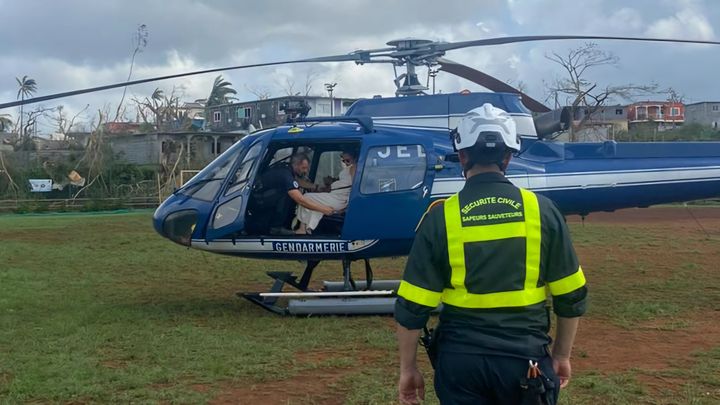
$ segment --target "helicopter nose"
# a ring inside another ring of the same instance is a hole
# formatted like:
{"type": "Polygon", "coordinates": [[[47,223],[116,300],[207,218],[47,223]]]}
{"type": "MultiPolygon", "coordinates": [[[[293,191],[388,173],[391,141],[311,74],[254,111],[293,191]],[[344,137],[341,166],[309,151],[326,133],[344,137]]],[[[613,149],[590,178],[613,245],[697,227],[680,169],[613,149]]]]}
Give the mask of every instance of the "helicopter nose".
{"type": "Polygon", "coordinates": [[[155,218],[155,228],[161,235],[175,242],[184,246],[190,246],[193,232],[194,232],[197,221],[197,211],[193,210],[183,210],[168,214],[164,219],[160,218],[155,218]]]}

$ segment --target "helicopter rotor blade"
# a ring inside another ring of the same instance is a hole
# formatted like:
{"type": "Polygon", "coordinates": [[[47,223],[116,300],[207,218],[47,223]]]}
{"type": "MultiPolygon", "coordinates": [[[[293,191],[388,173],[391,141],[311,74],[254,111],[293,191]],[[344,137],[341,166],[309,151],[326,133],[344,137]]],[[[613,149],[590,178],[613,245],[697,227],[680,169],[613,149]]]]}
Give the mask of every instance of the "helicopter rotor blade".
{"type": "Polygon", "coordinates": [[[720,45],[720,42],[714,41],[659,38],[627,37],[603,36],[586,36],[564,35],[544,35],[540,36],[522,36],[484,39],[468,41],[441,43],[433,44],[433,49],[440,51],[445,51],[477,46],[486,46],[525,42],[556,40],[569,40],[574,39],[597,40],[615,40],[638,41],[661,42],[703,44],[720,45]]]}
{"type": "Polygon", "coordinates": [[[438,61],[441,65],[441,70],[452,74],[478,84],[492,91],[497,92],[517,93],[521,95],[523,104],[529,109],[534,112],[547,112],[551,111],[547,106],[508,84],[487,74],[462,64],[443,58],[438,58],[438,61]]]}
{"type": "MultiPolygon", "coordinates": [[[[0,104],[0,109],[35,103],[60,98],[157,81],[208,73],[259,67],[301,63],[324,62],[345,62],[352,61],[360,64],[377,62],[372,58],[385,57],[391,58],[380,63],[393,63],[392,59],[402,59],[418,53],[419,49],[399,49],[395,47],[367,50],[357,50],[348,54],[283,61],[252,64],[209,69],[136,80],[59,93],[20,100],[0,104]]],[[[423,45],[424,57],[428,54],[440,55],[449,50],[478,46],[487,46],[523,42],[551,40],[585,39],[592,40],[621,40],[705,44],[720,45],[720,42],[712,41],[654,38],[598,36],[547,35],[543,36],[523,36],[485,39],[450,43],[446,42],[431,42],[423,45]]],[[[442,69],[482,85],[493,91],[507,91],[521,94],[524,98],[524,102],[532,111],[548,111],[542,104],[508,85],[483,73],[463,65],[448,61],[444,62],[442,69]]]]}
{"type": "Polygon", "coordinates": [[[273,66],[289,64],[320,62],[338,62],[353,61],[357,62],[365,60],[365,55],[362,50],[350,54],[329,56],[294,60],[262,63],[209,69],[155,77],[124,82],[53,94],[9,102],[0,104],[0,109],[35,103],[60,98],[117,88],[157,81],[201,74],[258,67],[273,66]]]}

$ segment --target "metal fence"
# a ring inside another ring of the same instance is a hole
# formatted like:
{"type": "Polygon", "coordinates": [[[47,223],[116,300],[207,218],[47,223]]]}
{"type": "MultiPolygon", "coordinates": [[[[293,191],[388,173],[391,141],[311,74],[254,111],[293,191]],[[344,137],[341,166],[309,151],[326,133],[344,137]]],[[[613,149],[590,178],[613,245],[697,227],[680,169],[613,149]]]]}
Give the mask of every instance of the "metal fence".
{"type": "Polygon", "coordinates": [[[0,212],[51,212],[74,211],[88,211],[118,209],[156,208],[163,200],[156,195],[153,196],[118,198],[87,198],[65,199],[22,199],[0,200],[0,212]]]}

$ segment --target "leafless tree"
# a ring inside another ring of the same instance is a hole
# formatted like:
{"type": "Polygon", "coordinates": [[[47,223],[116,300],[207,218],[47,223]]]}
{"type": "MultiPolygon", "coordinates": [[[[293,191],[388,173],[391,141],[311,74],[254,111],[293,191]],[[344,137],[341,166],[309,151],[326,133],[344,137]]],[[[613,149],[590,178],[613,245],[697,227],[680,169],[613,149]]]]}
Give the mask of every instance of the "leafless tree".
{"type": "Polygon", "coordinates": [[[286,96],[298,96],[301,94],[300,92],[295,90],[295,80],[290,78],[289,76],[285,76],[284,81],[284,83],[277,82],[278,86],[282,89],[286,96]]]}
{"type": "Polygon", "coordinates": [[[19,150],[27,150],[34,149],[34,147],[31,134],[34,134],[33,130],[41,119],[46,119],[50,117],[51,112],[55,110],[55,108],[50,108],[40,105],[33,110],[25,113],[25,118],[19,131],[22,135],[15,139],[14,149],[19,150]]]}
{"type": "Polygon", "coordinates": [[[67,140],[67,135],[72,129],[76,125],[76,121],[89,107],[89,103],[85,107],[69,119],[67,118],[67,114],[65,110],[64,111],[64,106],[60,105],[55,109],[55,115],[50,118],[54,124],[58,133],[63,134],[63,140],[67,140]]]}
{"type": "Polygon", "coordinates": [[[592,119],[594,113],[608,103],[619,99],[630,101],[637,96],[656,92],[657,88],[656,84],[645,85],[627,84],[613,86],[609,85],[603,86],[586,78],[591,70],[604,66],[616,66],[620,59],[612,53],[599,49],[596,43],[587,43],[584,45],[570,50],[565,54],[554,53],[545,57],[561,66],[568,76],[556,79],[548,86],[548,95],[545,102],[554,102],[556,108],[566,105],[570,105],[573,122],[569,129],[570,135],[570,141],[577,141],[576,133],[592,119]],[[574,120],[578,116],[577,112],[581,107],[584,111],[579,120],[574,120]]]}
{"type": "Polygon", "coordinates": [[[258,100],[265,100],[270,98],[272,93],[271,93],[270,89],[264,86],[248,86],[247,84],[244,86],[246,90],[256,96],[258,100]]]}
{"type": "Polygon", "coordinates": [[[300,90],[296,89],[296,81],[289,76],[284,76],[284,83],[276,82],[277,84],[287,96],[309,96],[312,90],[314,81],[319,77],[317,72],[313,70],[310,70],[306,73],[303,88],[304,89],[300,90]]]}
{"type": "MultiPolygon", "coordinates": [[[[132,54],[128,76],[126,81],[130,81],[134,66],[135,59],[138,53],[142,52],[147,45],[149,35],[146,24],[142,24],[137,27],[137,31],[133,34],[132,41],[134,46],[134,50],[132,54]]],[[[128,86],[123,87],[123,93],[117,108],[114,121],[117,121],[121,115],[121,111],[128,86]]]]}
{"type": "Polygon", "coordinates": [[[674,88],[670,87],[663,91],[667,96],[667,101],[671,102],[672,103],[684,103],[685,99],[685,95],[676,91],[674,88]]]}
{"type": "Polygon", "coordinates": [[[319,74],[314,70],[311,70],[306,73],[305,80],[304,90],[304,94],[306,97],[309,96],[312,90],[314,82],[318,78],[319,74]]]}
{"type": "Polygon", "coordinates": [[[258,100],[265,100],[271,98],[272,94],[271,90],[268,87],[264,86],[249,86],[245,85],[245,89],[256,96],[258,100]]]}
{"type": "Polygon", "coordinates": [[[107,107],[103,110],[98,110],[97,122],[94,124],[94,128],[90,135],[89,139],[82,158],[78,160],[75,166],[76,171],[82,164],[86,164],[88,170],[86,178],[92,179],[74,195],[73,199],[77,198],[80,194],[89,188],[99,180],[99,184],[103,185],[107,193],[108,189],[107,185],[102,178],[105,161],[104,122],[106,122],[109,112],[107,107]]]}
{"type": "Polygon", "coordinates": [[[528,86],[526,85],[528,84],[521,80],[519,80],[516,84],[514,80],[510,79],[506,81],[507,84],[514,87],[518,90],[523,93],[527,93],[528,86]]]}

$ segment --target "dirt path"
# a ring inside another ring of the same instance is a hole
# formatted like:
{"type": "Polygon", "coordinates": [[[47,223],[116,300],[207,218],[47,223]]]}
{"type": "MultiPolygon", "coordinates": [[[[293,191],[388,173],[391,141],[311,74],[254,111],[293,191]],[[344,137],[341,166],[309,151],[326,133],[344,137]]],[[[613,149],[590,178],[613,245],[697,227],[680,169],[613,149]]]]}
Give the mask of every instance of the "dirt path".
{"type": "MultiPolygon", "coordinates": [[[[685,207],[677,206],[667,207],[638,208],[620,210],[613,212],[602,212],[592,213],[585,218],[586,223],[599,223],[633,225],[636,224],[656,224],[693,225],[698,226],[696,221],[700,221],[704,226],[709,225],[720,226],[720,207],[708,206],[689,206],[685,207]]],[[[574,215],[567,218],[570,223],[578,223],[583,220],[580,216],[574,215]]]]}
{"type": "Polygon", "coordinates": [[[294,361],[300,364],[307,364],[310,368],[290,378],[251,384],[244,386],[234,386],[223,389],[221,393],[209,403],[213,405],[246,404],[265,404],[269,405],[282,404],[317,404],[340,405],[345,403],[345,397],[349,389],[340,384],[343,379],[359,369],[367,367],[376,367],[383,363],[383,359],[387,357],[387,352],[377,350],[365,350],[352,353],[353,360],[352,364],[346,361],[348,355],[347,351],[319,350],[311,352],[300,352],[295,355],[294,361]],[[342,366],[327,366],[335,362],[342,366]]]}
{"type": "Polygon", "coordinates": [[[592,319],[583,319],[579,329],[574,350],[573,368],[584,371],[595,370],[602,372],[622,372],[634,369],[649,371],[661,371],[666,369],[686,366],[694,362],[693,353],[720,346],[720,313],[705,317],[698,317],[688,320],[688,326],[673,330],[667,330],[664,325],[653,322],[644,322],[631,329],[620,328],[602,320],[592,319]]]}

